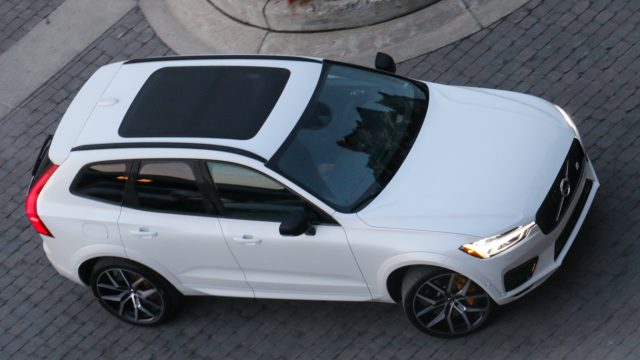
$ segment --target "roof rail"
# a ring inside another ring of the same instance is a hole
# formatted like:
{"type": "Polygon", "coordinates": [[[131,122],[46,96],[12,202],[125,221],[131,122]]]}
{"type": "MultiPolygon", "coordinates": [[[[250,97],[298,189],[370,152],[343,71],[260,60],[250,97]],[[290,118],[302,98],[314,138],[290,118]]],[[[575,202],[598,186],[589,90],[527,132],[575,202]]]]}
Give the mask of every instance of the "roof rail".
{"type": "Polygon", "coordinates": [[[278,60],[297,61],[318,63],[322,63],[322,61],[317,59],[304,57],[290,56],[264,55],[194,55],[190,56],[175,56],[157,57],[137,59],[128,60],[123,64],[131,64],[151,62],[165,61],[188,60],[231,60],[236,59],[240,60],[245,59],[268,60],[278,60]]]}
{"type": "Polygon", "coordinates": [[[111,149],[142,148],[180,148],[197,149],[218,151],[237,154],[257,160],[263,163],[267,163],[266,159],[256,154],[246,150],[226,146],[206,144],[192,143],[159,142],[158,142],[124,142],[120,143],[109,143],[97,144],[81,145],[73,148],[71,151],[83,151],[88,150],[111,149]]]}

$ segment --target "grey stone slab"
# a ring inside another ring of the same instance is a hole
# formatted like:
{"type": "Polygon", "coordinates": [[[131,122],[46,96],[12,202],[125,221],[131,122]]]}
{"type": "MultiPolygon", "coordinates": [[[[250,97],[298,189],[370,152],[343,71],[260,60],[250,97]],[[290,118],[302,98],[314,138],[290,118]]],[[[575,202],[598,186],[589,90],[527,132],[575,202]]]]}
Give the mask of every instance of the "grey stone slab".
{"type": "MultiPolygon", "coordinates": [[[[268,30],[296,32],[326,31],[361,27],[385,22],[428,7],[438,1],[432,0],[340,0],[328,1],[324,0],[291,2],[286,0],[269,0],[264,7],[264,17],[268,30]]],[[[214,2],[222,0],[210,0],[214,2]]]]}
{"type": "Polygon", "coordinates": [[[211,4],[224,13],[240,22],[250,24],[259,27],[266,28],[270,27],[266,19],[265,12],[265,7],[270,0],[256,0],[248,1],[226,0],[208,0],[211,4]]]}
{"type": "MultiPolygon", "coordinates": [[[[302,33],[266,31],[259,24],[247,25],[249,18],[260,17],[259,11],[262,1],[254,2],[247,14],[237,13],[248,4],[223,0],[213,0],[217,6],[211,6],[203,0],[141,0],[140,4],[147,17],[161,38],[173,49],[181,54],[210,53],[261,53],[309,55],[342,59],[362,64],[369,64],[371,56],[378,50],[390,52],[401,62],[425,52],[431,51],[476,32],[519,7],[526,0],[469,0],[469,6],[461,0],[443,0],[406,16],[394,17],[390,20],[368,26],[332,31],[311,32],[307,29],[302,33]],[[481,24],[479,18],[486,23],[481,24]]],[[[266,3],[265,13],[278,16],[280,25],[290,31],[290,27],[302,22],[294,16],[305,9],[317,9],[319,5],[304,2],[290,6],[283,0],[266,3]]],[[[431,0],[425,1],[398,2],[395,7],[416,9],[415,4],[430,4],[431,0]]],[[[349,21],[365,19],[371,14],[360,11],[355,18],[351,12],[347,12],[349,21]]],[[[352,2],[358,6],[365,3],[355,0],[340,0],[343,5],[352,2]]],[[[381,5],[382,1],[367,2],[368,6],[381,5]]],[[[322,6],[335,6],[333,2],[322,6]]],[[[270,22],[267,15],[266,26],[270,22]]]]}
{"type": "Polygon", "coordinates": [[[387,23],[361,28],[330,32],[303,34],[277,33],[268,33],[261,48],[259,53],[290,54],[301,54],[345,60],[365,65],[371,65],[377,51],[383,51],[391,54],[400,62],[413,56],[415,47],[419,47],[427,51],[435,49],[447,44],[456,39],[480,30],[479,26],[461,3],[456,0],[444,0],[430,7],[387,23]]]}
{"type": "Polygon", "coordinates": [[[257,53],[266,31],[241,24],[229,18],[205,1],[199,0],[141,0],[141,8],[160,37],[165,43],[171,44],[172,49],[182,54],[213,53],[257,53]]]}
{"type": "Polygon", "coordinates": [[[529,1],[527,0],[463,0],[467,5],[469,9],[480,24],[484,27],[488,26],[497,20],[509,14],[529,1]]]}
{"type": "Polygon", "coordinates": [[[199,39],[190,32],[181,22],[177,21],[166,1],[162,0],[140,0],[139,5],[149,21],[158,34],[165,42],[170,43],[173,50],[180,54],[186,55],[199,54],[216,53],[216,49],[210,46],[206,42],[199,39]]]}
{"type": "Polygon", "coordinates": [[[0,111],[15,107],[31,93],[72,59],[78,52],[82,50],[98,37],[118,19],[134,6],[134,2],[127,0],[119,0],[107,2],[99,0],[68,0],[59,7],[18,42],[0,56],[0,111]]]}
{"type": "Polygon", "coordinates": [[[41,1],[35,0],[4,0],[0,5],[0,54],[5,51],[18,41],[25,34],[32,29],[58,6],[64,1],[62,0],[41,1]]]}

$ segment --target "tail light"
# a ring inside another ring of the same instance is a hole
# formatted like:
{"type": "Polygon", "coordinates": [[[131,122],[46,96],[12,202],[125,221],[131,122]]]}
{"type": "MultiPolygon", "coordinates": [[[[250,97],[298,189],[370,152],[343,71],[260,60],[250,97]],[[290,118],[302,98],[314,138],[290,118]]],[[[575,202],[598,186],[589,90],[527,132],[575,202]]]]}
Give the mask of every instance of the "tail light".
{"type": "Polygon", "coordinates": [[[52,164],[35,182],[31,187],[27,196],[25,207],[27,216],[37,232],[45,236],[54,237],[44,224],[38,214],[37,207],[37,201],[40,194],[45,185],[58,167],[58,165],[52,164]]]}

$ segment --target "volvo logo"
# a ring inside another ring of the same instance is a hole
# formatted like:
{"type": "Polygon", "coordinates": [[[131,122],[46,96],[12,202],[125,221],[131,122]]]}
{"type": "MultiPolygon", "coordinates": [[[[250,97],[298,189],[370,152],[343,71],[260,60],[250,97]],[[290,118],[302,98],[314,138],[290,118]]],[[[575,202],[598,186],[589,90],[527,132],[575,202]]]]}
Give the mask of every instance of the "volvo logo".
{"type": "Polygon", "coordinates": [[[559,184],[559,189],[561,197],[560,204],[555,219],[557,222],[560,218],[565,204],[565,200],[571,193],[571,186],[569,176],[569,167],[570,165],[568,161],[567,161],[564,167],[565,169],[564,177],[561,180],[559,184]]]}
{"type": "Polygon", "coordinates": [[[571,192],[571,188],[570,183],[568,178],[563,178],[560,182],[559,187],[561,196],[564,198],[568,197],[569,196],[571,192]]]}

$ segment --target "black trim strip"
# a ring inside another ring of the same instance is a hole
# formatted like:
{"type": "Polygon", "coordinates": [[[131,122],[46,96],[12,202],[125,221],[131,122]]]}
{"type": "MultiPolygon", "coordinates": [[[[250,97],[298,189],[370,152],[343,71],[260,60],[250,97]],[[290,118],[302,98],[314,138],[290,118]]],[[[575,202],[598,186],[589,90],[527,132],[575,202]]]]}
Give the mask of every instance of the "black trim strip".
{"type": "Polygon", "coordinates": [[[97,144],[83,145],[72,148],[71,151],[99,150],[102,149],[115,149],[138,148],[178,148],[197,149],[218,151],[237,154],[257,160],[263,163],[268,162],[265,158],[246,150],[226,146],[195,143],[184,143],[162,142],[124,142],[122,143],[111,143],[97,144]]]}
{"type": "Polygon", "coordinates": [[[217,188],[213,182],[213,178],[208,168],[206,160],[196,160],[197,162],[198,170],[205,186],[205,192],[207,196],[210,200],[216,209],[220,217],[226,217],[227,214],[223,204],[220,198],[217,188]]]}
{"type": "Polygon", "coordinates": [[[188,60],[236,60],[234,59],[242,60],[246,59],[253,60],[273,60],[296,61],[319,63],[323,62],[320,60],[302,57],[290,56],[260,55],[195,55],[191,56],[177,56],[155,57],[128,60],[123,64],[131,64],[153,62],[165,61],[188,60]]]}
{"type": "Polygon", "coordinates": [[[32,169],[32,177],[36,177],[35,176],[39,169],[43,159],[47,153],[47,152],[52,141],[53,137],[52,135],[48,135],[42,145],[39,152],[35,163],[32,169]]]}
{"type": "Polygon", "coordinates": [[[135,191],[135,179],[139,170],[140,165],[140,161],[136,159],[137,160],[130,160],[130,166],[129,171],[122,202],[121,206],[133,208],[139,205],[137,195],[135,191]]]}

